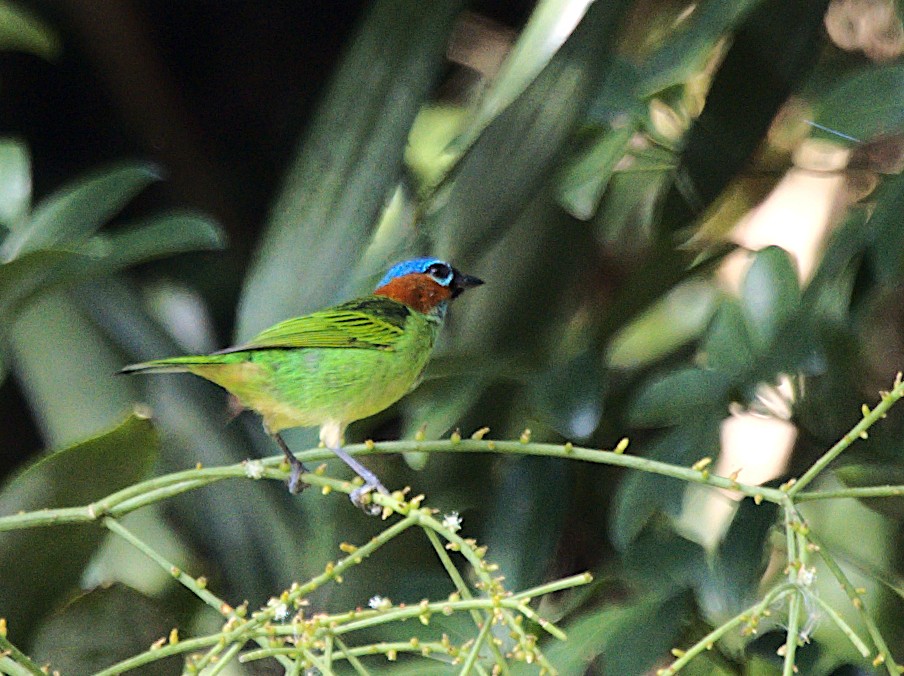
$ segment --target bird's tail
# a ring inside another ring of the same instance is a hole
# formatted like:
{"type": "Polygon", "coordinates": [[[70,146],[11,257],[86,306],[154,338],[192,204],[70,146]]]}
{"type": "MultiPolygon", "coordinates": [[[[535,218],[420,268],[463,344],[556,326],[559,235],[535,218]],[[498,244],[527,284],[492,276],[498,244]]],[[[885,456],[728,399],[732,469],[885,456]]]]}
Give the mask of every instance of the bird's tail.
{"type": "Polygon", "coordinates": [[[144,374],[167,373],[177,373],[190,371],[190,367],[215,363],[219,362],[214,355],[199,355],[195,356],[186,356],[166,358],[128,365],[120,370],[119,374],[131,374],[140,373],[144,374]]]}

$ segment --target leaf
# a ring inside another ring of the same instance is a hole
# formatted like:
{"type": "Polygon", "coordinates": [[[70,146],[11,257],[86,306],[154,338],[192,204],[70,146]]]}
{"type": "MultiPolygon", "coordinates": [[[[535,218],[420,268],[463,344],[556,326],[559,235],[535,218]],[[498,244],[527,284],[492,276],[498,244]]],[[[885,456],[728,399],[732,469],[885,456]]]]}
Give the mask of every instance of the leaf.
{"type": "Polygon", "coordinates": [[[727,298],[722,300],[712,320],[702,347],[703,356],[707,367],[727,374],[736,375],[752,368],[754,361],[753,349],[742,309],[737,301],[727,298]]]}
{"type": "MultiPolygon", "coordinates": [[[[747,14],[735,30],[732,43],[714,76],[703,111],[686,135],[676,178],[663,203],[661,230],[675,232],[690,226],[736,176],[748,166],[749,159],[759,147],[778,110],[813,67],[823,47],[823,19],[828,0],[804,3],[790,3],[785,0],[763,0],[747,14]]],[[[715,1],[711,3],[712,11],[719,13],[719,3],[715,1]]]]}
{"type": "Polygon", "coordinates": [[[730,380],[724,373],[692,367],[679,367],[678,369],[652,380],[643,387],[628,408],[628,417],[631,425],[646,427],[657,427],[681,423],[698,414],[703,410],[725,410],[728,403],[727,397],[730,384],[730,380]]]}
{"type": "MultiPolygon", "coordinates": [[[[27,215],[30,207],[32,185],[31,178],[31,164],[27,145],[19,139],[1,139],[0,144],[0,224],[12,232],[21,224],[27,215]]],[[[0,4],[0,14],[2,14],[2,4],[0,4]]]]}
{"type": "Polygon", "coordinates": [[[867,223],[867,230],[870,240],[866,253],[871,265],[871,271],[882,285],[894,288],[898,286],[904,278],[904,230],[900,226],[900,215],[904,209],[904,174],[884,179],[875,197],[875,208],[867,223]]]}
{"type": "Polygon", "coordinates": [[[53,59],[57,57],[61,49],[60,41],[56,34],[42,21],[34,15],[8,0],[3,0],[0,4],[0,50],[19,51],[28,52],[47,59],[53,59]]]}
{"type": "Polygon", "coordinates": [[[548,534],[560,532],[569,509],[569,502],[560,498],[571,493],[574,483],[574,466],[554,458],[536,458],[524,457],[506,463],[503,479],[496,488],[480,540],[493,552],[493,559],[504,572],[511,589],[523,589],[543,582],[559,542],[548,534]]]}
{"type": "Polygon", "coordinates": [[[644,64],[640,82],[637,86],[638,97],[646,99],[670,87],[684,83],[701,71],[705,63],[709,59],[718,40],[726,36],[761,0],[744,0],[728,3],[717,0],[708,0],[697,5],[688,19],[678,25],[676,29],[663,44],[644,64]]]}
{"type": "Polygon", "coordinates": [[[644,589],[651,589],[663,594],[670,594],[677,590],[689,589],[697,586],[706,568],[706,552],[699,544],[679,535],[665,519],[653,519],[629,545],[623,555],[623,564],[630,578],[638,578],[644,589]]]}
{"type": "MultiPolygon", "coordinates": [[[[149,473],[157,454],[157,437],[149,420],[141,415],[133,414],[121,424],[106,433],[55,452],[8,480],[0,489],[0,515],[45,508],[85,505],[141,479],[149,473]]],[[[86,565],[105,537],[105,531],[95,525],[73,525],[0,532],[0,607],[9,622],[11,640],[21,643],[47,613],[64,602],[76,587],[86,565]]]]}
{"type": "MultiPolygon", "coordinates": [[[[555,642],[544,653],[556,669],[563,674],[597,673],[590,665],[599,658],[601,665],[600,674],[646,674],[657,665],[674,645],[684,624],[690,617],[692,610],[688,593],[664,596],[652,595],[624,605],[607,607],[584,615],[562,627],[568,635],[568,642],[555,642]]],[[[526,668],[515,669],[515,673],[528,673],[526,668]]]]}
{"type": "Polygon", "coordinates": [[[488,125],[521,95],[548,64],[559,49],[564,44],[583,18],[594,0],[540,0],[534,8],[528,21],[495,78],[483,96],[467,127],[454,145],[462,149],[470,147],[488,125]]]}
{"type": "MultiPolygon", "coordinates": [[[[669,517],[677,516],[682,508],[686,482],[662,475],[639,471],[630,471],[618,487],[610,517],[610,539],[617,548],[623,550],[637,538],[655,514],[663,514],[669,517]]],[[[705,416],[698,413],[683,426],[676,427],[661,435],[653,442],[643,455],[651,459],[684,466],[688,466],[704,457],[716,457],[720,447],[720,429],[722,416],[712,414],[705,416]]]]}
{"type": "Polygon", "coordinates": [[[734,517],[708,568],[699,592],[701,606],[717,624],[726,621],[756,601],[760,581],[766,569],[769,551],[766,545],[770,530],[775,526],[778,513],[778,504],[766,502],[758,505],[750,498],[740,501],[734,517]]]}
{"type": "Polygon", "coordinates": [[[563,146],[580,122],[590,95],[606,72],[619,17],[628,3],[620,0],[616,2],[594,3],[575,32],[535,81],[484,130],[434,196],[425,221],[439,255],[458,260],[487,248],[501,237],[515,218],[538,193],[538,188],[547,181],[550,171],[561,158],[563,146]]]}
{"type": "Polygon", "coordinates": [[[345,283],[366,249],[380,212],[402,175],[403,159],[409,130],[422,103],[427,99],[444,64],[444,54],[448,38],[463,2],[454,0],[425,3],[415,0],[381,0],[371,5],[356,38],[333,76],[289,170],[243,290],[237,321],[237,341],[244,341],[275,322],[335,302],[348,290],[345,283]]]}
{"type": "Polygon", "coordinates": [[[571,359],[552,364],[529,381],[530,395],[538,416],[546,421],[564,437],[578,441],[588,440],[597,428],[603,413],[602,407],[606,385],[606,377],[600,361],[599,354],[594,351],[585,351],[571,359]]]}
{"type": "Polygon", "coordinates": [[[758,252],[742,284],[741,297],[741,309],[744,314],[754,349],[758,352],[766,350],[792,315],[799,310],[801,295],[796,268],[788,253],[776,246],[770,246],[758,252]]]}
{"type": "MultiPolygon", "coordinates": [[[[40,625],[31,644],[31,653],[39,663],[50,663],[56,672],[72,675],[96,673],[120,661],[144,652],[157,640],[168,635],[174,624],[174,618],[156,601],[125,585],[116,584],[112,586],[97,588],[79,596],[40,625]]],[[[129,671],[130,674],[150,676],[182,673],[182,656],[175,655],[129,671]]]]}
{"type": "Polygon", "coordinates": [[[117,166],[77,180],[48,197],[38,204],[28,220],[22,227],[14,230],[0,246],[0,261],[8,262],[26,253],[54,247],[63,248],[79,244],[117,213],[142,190],[160,177],[154,168],[146,164],[131,163],[117,166]]]}
{"type": "Polygon", "coordinates": [[[904,110],[901,105],[901,92],[904,88],[904,65],[894,64],[880,67],[870,66],[843,77],[826,95],[814,103],[816,122],[829,129],[864,141],[886,131],[900,128],[904,122],[904,110]]]}
{"type": "Polygon", "coordinates": [[[624,155],[631,139],[637,128],[636,120],[604,130],[587,149],[570,162],[559,184],[559,200],[565,210],[576,218],[587,221],[595,214],[600,201],[618,162],[624,155]]]}
{"type": "Polygon", "coordinates": [[[14,372],[36,418],[44,439],[53,446],[68,444],[104,429],[118,421],[133,406],[135,380],[113,377],[120,365],[120,359],[99,330],[65,293],[57,291],[47,294],[20,313],[10,330],[10,341],[14,372]]]}

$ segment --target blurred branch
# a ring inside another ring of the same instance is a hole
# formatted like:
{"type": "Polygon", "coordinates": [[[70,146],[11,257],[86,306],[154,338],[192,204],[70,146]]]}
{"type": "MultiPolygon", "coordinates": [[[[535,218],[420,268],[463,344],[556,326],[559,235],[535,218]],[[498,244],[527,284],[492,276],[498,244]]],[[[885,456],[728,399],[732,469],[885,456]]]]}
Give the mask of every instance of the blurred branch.
{"type": "MultiPolygon", "coordinates": [[[[295,583],[249,617],[246,605],[234,608],[206,589],[206,583],[184,573],[125,528],[116,519],[136,509],[227,478],[286,479],[287,469],[279,456],[221,467],[193,469],[161,476],[128,487],[85,506],[23,512],[0,517],[0,531],[101,520],[106,527],[142,551],[199,598],[227,618],[222,631],[213,636],[157,647],[102,672],[111,675],[173,654],[210,646],[208,652],[189,663],[196,669],[233,660],[248,640],[256,640],[262,648],[239,658],[244,662],[273,656],[289,668],[308,665],[330,666],[337,658],[355,664],[358,655],[381,653],[392,659],[398,652],[413,650],[415,644],[381,643],[332,651],[333,642],[348,633],[416,617],[427,625],[434,613],[470,612],[479,631],[476,636],[461,647],[446,641],[439,644],[446,656],[474,668],[482,645],[490,645],[497,668],[506,671],[506,658],[489,638],[489,625],[505,624],[517,645],[508,656],[537,663],[552,673],[554,669],[521,623],[526,618],[559,640],[566,637],[556,626],[540,617],[527,605],[535,597],[590,582],[589,574],[575,576],[513,594],[502,587],[497,566],[485,560],[486,548],[458,535],[458,518],[435,519],[435,510],[422,506],[423,494],[406,500],[407,488],[387,496],[376,494],[368,497],[382,508],[383,520],[395,515],[402,518],[360,547],[343,543],[344,559],[326,564],[323,572],[303,584],[295,583]],[[374,596],[372,610],[304,616],[307,595],[331,582],[341,582],[343,575],[411,526],[422,528],[457,590],[447,601],[424,601],[416,606],[393,606],[389,600],[374,596]],[[459,552],[472,567],[481,595],[475,598],[447,551],[459,552]],[[277,624],[294,613],[291,624],[277,624]],[[282,637],[283,644],[273,645],[272,637],[282,637]]],[[[443,441],[407,441],[376,444],[372,442],[346,447],[349,454],[362,455],[390,452],[458,452],[545,456],[625,467],[737,492],[756,501],[774,502],[783,508],[787,553],[787,580],[771,588],[758,603],[713,629],[686,651],[672,651],[679,658],[659,674],[670,676],[730,631],[746,624],[750,632],[777,601],[788,598],[787,638],[782,649],[785,675],[797,672],[796,649],[808,640],[810,627],[803,614],[815,573],[808,558],[817,551],[859,611],[877,652],[874,665],[885,664],[890,675],[898,669],[878,628],[864,610],[861,597],[797,511],[797,502],[823,498],[896,496],[904,493],[904,486],[886,486],[800,493],[793,489],[810,484],[833,459],[883,417],[904,392],[900,373],[891,392],[883,392],[876,408],[863,407],[864,418],[795,482],[789,481],[779,488],[749,485],[709,473],[710,458],[703,458],[687,467],[626,455],[627,439],[611,451],[529,442],[527,433],[518,441],[485,440],[486,427],[464,440],[457,433],[443,441]]],[[[324,466],[304,475],[304,481],[327,492],[351,493],[358,484],[323,476],[324,466]]],[[[861,654],[869,651],[863,641],[833,609],[828,615],[861,654]]],[[[313,449],[298,454],[300,461],[318,461],[331,457],[328,449],[313,449]]]]}

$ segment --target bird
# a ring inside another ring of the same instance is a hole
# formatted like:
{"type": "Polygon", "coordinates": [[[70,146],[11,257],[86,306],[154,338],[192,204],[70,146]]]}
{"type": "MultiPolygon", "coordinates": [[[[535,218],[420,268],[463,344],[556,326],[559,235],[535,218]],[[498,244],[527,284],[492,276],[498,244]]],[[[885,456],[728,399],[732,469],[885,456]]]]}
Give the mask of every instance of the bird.
{"type": "Polygon", "coordinates": [[[258,334],[248,342],[205,355],[176,356],[127,365],[120,374],[188,372],[212,382],[229,392],[243,408],[259,413],[265,430],[283,452],[291,470],[287,485],[293,495],[307,487],[300,475],[306,471],[280,434],[288,428],[320,426],[320,441],[365,481],[351,495],[352,503],[367,510],[361,498],[374,489],[387,496],[389,492],[375,474],[341,448],[348,424],[372,416],[395,403],[419,384],[451,302],[466,290],[483,284],[482,279],[462,273],[439,258],[421,257],[399,262],[387,271],[372,293],[310,314],[282,321],[258,334]]]}

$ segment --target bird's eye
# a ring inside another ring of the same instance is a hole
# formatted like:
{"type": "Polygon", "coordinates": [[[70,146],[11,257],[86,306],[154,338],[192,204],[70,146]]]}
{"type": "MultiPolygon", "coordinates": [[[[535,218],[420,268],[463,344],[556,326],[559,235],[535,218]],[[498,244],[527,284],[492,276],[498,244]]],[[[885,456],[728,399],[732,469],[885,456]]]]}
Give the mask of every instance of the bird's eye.
{"type": "Polygon", "coordinates": [[[452,270],[450,266],[444,263],[433,263],[427,268],[426,272],[429,274],[441,284],[446,284],[451,280],[452,274],[452,270]]]}

